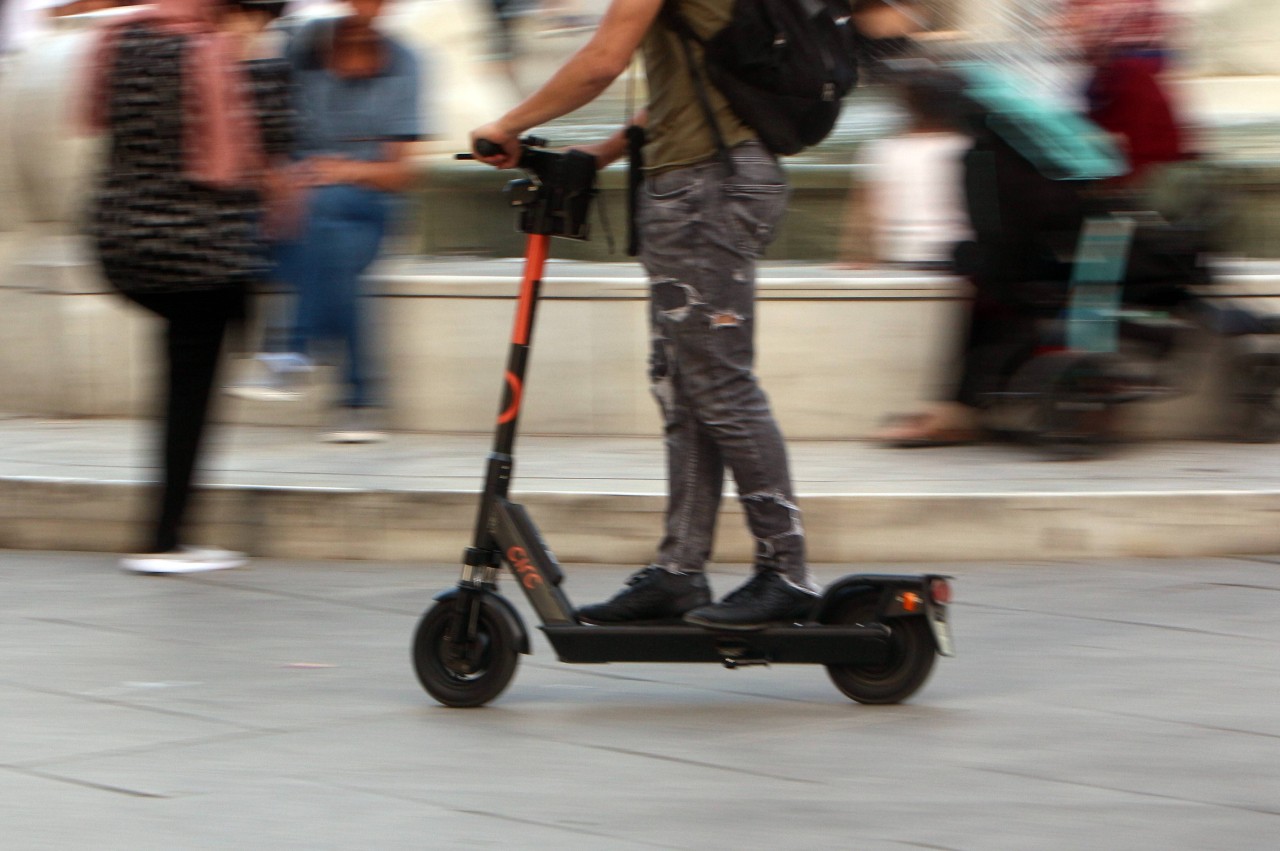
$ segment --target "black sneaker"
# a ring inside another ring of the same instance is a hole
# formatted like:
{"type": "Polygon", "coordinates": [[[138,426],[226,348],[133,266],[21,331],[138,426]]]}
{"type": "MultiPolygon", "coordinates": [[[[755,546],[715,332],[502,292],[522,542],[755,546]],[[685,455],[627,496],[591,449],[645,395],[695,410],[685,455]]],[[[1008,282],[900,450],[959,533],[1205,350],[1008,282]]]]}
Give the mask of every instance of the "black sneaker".
{"type": "Polygon", "coordinates": [[[746,583],[730,593],[720,602],[703,606],[691,611],[683,617],[686,622],[711,628],[735,630],[759,629],[771,624],[790,623],[806,619],[821,595],[789,582],[781,574],[774,571],[759,571],[746,583]]]}
{"type": "Polygon", "coordinates": [[[608,601],[583,607],[577,610],[577,618],[582,623],[606,625],[677,619],[692,609],[707,605],[711,599],[706,576],[702,573],[675,573],[656,566],[649,566],[632,575],[623,589],[608,601]]]}

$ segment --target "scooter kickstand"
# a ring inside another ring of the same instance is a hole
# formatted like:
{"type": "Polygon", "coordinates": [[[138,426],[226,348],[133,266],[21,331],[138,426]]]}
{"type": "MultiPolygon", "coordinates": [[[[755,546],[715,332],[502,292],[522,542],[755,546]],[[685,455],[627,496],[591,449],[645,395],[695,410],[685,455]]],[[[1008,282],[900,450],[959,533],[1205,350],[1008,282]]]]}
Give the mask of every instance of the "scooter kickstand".
{"type": "Polygon", "coordinates": [[[723,665],[728,669],[732,670],[745,667],[757,666],[764,667],[770,667],[769,661],[762,658],[751,658],[737,659],[730,657],[726,657],[723,661],[723,665]]]}
{"type": "Polygon", "coordinates": [[[768,659],[762,656],[732,655],[726,653],[723,658],[722,663],[726,668],[732,670],[745,667],[757,666],[764,667],[769,667],[770,663],[768,659]]]}

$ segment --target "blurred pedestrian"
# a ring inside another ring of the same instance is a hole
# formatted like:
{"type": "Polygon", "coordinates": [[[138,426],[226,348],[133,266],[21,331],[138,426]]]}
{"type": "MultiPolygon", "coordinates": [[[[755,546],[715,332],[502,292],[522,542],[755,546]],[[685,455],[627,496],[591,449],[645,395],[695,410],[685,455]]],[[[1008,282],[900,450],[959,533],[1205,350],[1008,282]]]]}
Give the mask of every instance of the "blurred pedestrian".
{"type": "Polygon", "coordinates": [[[0,0],[0,56],[16,50],[23,41],[31,26],[27,19],[26,9],[16,0],[0,0]]]}
{"type": "Polygon", "coordinates": [[[334,424],[322,437],[331,442],[362,443],[385,439],[379,417],[383,401],[376,387],[360,278],[377,257],[391,217],[394,195],[410,186],[414,175],[410,157],[412,146],[421,136],[419,61],[410,49],[374,27],[385,0],[351,0],[351,15],[308,23],[294,37],[288,51],[298,97],[299,139],[286,180],[299,195],[296,216],[277,245],[276,278],[295,292],[295,305],[285,350],[260,355],[266,374],[263,382],[229,388],[229,392],[246,398],[296,398],[324,344],[335,344],[341,354],[343,394],[334,424]]]}
{"type": "Polygon", "coordinates": [[[919,48],[917,38],[930,27],[928,12],[918,0],[853,0],[851,5],[852,19],[858,33],[857,48],[859,55],[860,79],[863,84],[885,82],[893,77],[889,64],[896,60],[915,55],[919,48]]]}
{"type": "MultiPolygon", "coordinates": [[[[870,222],[875,262],[934,272],[953,272],[956,247],[974,236],[965,198],[965,160],[973,147],[973,139],[964,128],[960,95],[964,83],[942,71],[899,72],[895,81],[909,121],[903,133],[870,143],[872,174],[868,177],[866,217],[870,222]]],[[[968,374],[973,368],[974,328],[981,310],[968,314],[960,362],[959,386],[916,413],[893,415],[873,438],[893,446],[945,445],[975,441],[980,434],[978,405],[965,389],[968,374]]]]}
{"type": "Polygon", "coordinates": [[[258,228],[262,202],[257,187],[274,144],[259,131],[257,100],[238,51],[244,39],[220,28],[223,6],[214,0],[160,0],[150,7],[105,26],[91,57],[84,103],[87,126],[108,137],[107,157],[92,202],[89,227],[105,277],[125,297],[162,319],[165,368],[161,454],[162,478],[150,536],[141,552],[122,558],[121,568],[140,573],[183,573],[236,567],[246,563],[243,553],[184,546],[184,528],[194,472],[206,431],[211,391],[227,326],[242,314],[246,285],[262,273],[264,256],[258,228]]]}
{"type": "Polygon", "coordinates": [[[1088,117],[1116,137],[1129,160],[1130,171],[1122,183],[1131,188],[1141,188],[1164,165],[1190,158],[1184,120],[1162,76],[1168,65],[1167,18],[1157,0],[1073,0],[1068,5],[1065,22],[1068,33],[1075,40],[1090,71],[1086,91],[1088,117]]]}
{"type": "Polygon", "coordinates": [[[939,272],[950,271],[956,244],[972,237],[964,202],[962,159],[972,144],[971,138],[957,128],[955,98],[943,87],[918,76],[900,80],[895,88],[908,119],[901,132],[866,143],[861,155],[867,167],[856,179],[846,217],[843,265],[856,267],[881,264],[939,272]]]}
{"type": "Polygon", "coordinates": [[[955,376],[940,398],[916,413],[895,416],[875,437],[889,445],[900,447],[938,446],[972,442],[983,438],[983,413],[998,392],[1005,390],[1012,375],[1042,344],[1040,320],[1061,310],[1072,268],[1072,256],[1086,212],[1085,192],[1106,177],[1122,173],[1123,162],[1100,130],[1075,113],[1061,109],[1052,101],[1030,96],[994,68],[967,67],[961,74],[931,74],[922,79],[938,87],[943,102],[955,103],[958,125],[972,138],[962,160],[963,196],[973,240],[960,243],[955,250],[956,272],[968,277],[974,292],[960,339],[955,376]]]}
{"type": "Polygon", "coordinates": [[[491,19],[490,47],[487,59],[496,65],[517,91],[521,88],[516,64],[522,52],[520,41],[520,20],[530,12],[529,0],[489,0],[491,19]]]}
{"type": "Polygon", "coordinates": [[[1160,0],[1066,0],[1060,13],[1061,25],[1087,54],[1102,48],[1109,52],[1122,52],[1155,60],[1158,71],[1166,55],[1169,20],[1160,0]]]}

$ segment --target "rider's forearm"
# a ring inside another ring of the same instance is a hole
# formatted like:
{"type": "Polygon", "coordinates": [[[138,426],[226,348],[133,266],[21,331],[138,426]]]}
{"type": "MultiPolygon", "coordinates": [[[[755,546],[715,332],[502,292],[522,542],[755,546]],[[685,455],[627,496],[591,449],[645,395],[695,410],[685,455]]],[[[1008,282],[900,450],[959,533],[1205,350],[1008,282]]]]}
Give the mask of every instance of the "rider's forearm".
{"type": "Polygon", "coordinates": [[[596,98],[620,75],[627,69],[627,56],[620,62],[615,51],[607,51],[588,43],[551,77],[548,82],[497,121],[498,125],[514,136],[582,107],[596,98]]]}

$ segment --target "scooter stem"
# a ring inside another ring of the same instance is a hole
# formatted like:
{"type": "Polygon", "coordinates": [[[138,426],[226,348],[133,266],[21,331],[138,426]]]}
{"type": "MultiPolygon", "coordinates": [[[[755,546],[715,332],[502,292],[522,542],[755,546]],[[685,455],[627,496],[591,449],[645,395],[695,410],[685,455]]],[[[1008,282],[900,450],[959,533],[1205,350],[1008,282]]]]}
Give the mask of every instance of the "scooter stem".
{"type": "Polygon", "coordinates": [[[512,457],[523,395],[523,386],[537,301],[551,237],[545,234],[529,234],[527,240],[524,274],[519,292],[515,319],[505,374],[505,386],[492,450],[488,456],[484,488],[481,498],[473,546],[467,553],[466,564],[473,566],[481,565],[498,566],[498,556],[492,529],[496,504],[507,497],[513,465],[512,457]]]}
{"type": "Polygon", "coordinates": [[[531,334],[534,309],[548,253],[550,237],[545,234],[529,234],[527,238],[525,269],[518,300],[517,311],[512,337],[512,344],[528,346],[531,334]]]}
{"type": "Polygon", "coordinates": [[[530,234],[527,238],[525,269],[519,293],[508,362],[505,374],[506,385],[495,438],[494,452],[509,456],[513,449],[517,423],[523,399],[524,380],[537,301],[548,251],[550,236],[543,234],[530,234]]]}

